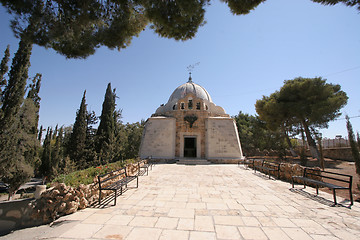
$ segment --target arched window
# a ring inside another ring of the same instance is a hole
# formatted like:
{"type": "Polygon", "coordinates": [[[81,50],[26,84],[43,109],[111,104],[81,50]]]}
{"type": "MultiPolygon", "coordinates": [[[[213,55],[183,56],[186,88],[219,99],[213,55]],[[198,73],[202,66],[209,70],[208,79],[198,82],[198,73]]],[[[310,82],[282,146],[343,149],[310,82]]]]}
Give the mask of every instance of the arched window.
{"type": "Polygon", "coordinates": [[[205,108],[206,106],[206,110],[208,110],[208,106],[206,104],[205,108]]]}
{"type": "Polygon", "coordinates": [[[199,110],[200,110],[200,102],[197,102],[196,105],[196,109],[199,110]]]}
{"type": "Polygon", "coordinates": [[[192,109],[193,107],[193,102],[191,98],[188,102],[188,109],[192,109]]]}
{"type": "Polygon", "coordinates": [[[173,110],[177,109],[176,108],[176,105],[173,105],[173,110]]]}
{"type": "Polygon", "coordinates": [[[185,109],[185,103],[182,102],[181,104],[181,108],[182,110],[185,109]]]}

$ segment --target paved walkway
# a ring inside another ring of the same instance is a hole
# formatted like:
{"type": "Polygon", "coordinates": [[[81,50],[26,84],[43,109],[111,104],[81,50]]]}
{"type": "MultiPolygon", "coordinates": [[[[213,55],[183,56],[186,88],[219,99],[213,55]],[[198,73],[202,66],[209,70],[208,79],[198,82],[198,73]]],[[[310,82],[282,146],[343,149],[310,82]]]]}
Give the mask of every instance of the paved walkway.
{"type": "MultiPolygon", "coordinates": [[[[314,197],[315,192],[314,188],[306,188],[306,192],[301,190],[300,185],[295,191],[291,190],[291,184],[277,180],[270,180],[260,174],[254,174],[253,171],[232,165],[186,166],[173,164],[171,165],[156,165],[148,176],[139,177],[139,189],[131,189],[118,198],[117,206],[112,206],[113,201],[103,209],[89,208],[58,219],[52,226],[48,225],[15,231],[1,239],[152,239],[277,239],[298,239],[302,240],[313,239],[359,239],[360,233],[360,204],[356,203],[351,209],[343,206],[331,207],[333,195],[321,192],[319,197],[314,197]]],[[[343,201],[344,205],[348,206],[348,202],[343,201]]],[[[339,198],[339,202],[344,199],[339,198]]]]}

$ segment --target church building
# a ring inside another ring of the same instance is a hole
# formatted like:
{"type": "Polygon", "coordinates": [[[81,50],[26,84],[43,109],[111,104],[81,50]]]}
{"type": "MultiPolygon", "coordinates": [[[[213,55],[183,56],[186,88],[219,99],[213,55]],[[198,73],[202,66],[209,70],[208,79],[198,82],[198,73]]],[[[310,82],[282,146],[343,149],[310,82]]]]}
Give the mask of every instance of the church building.
{"type": "Polygon", "coordinates": [[[223,108],[214,104],[208,92],[201,86],[193,82],[190,76],[188,81],[174,90],[166,104],[162,104],[150,118],[146,122],[142,138],[140,149],[140,158],[146,158],[151,157],[152,159],[163,160],[173,160],[188,161],[206,160],[215,163],[234,163],[243,158],[238,131],[234,120],[225,112],[223,108]]]}

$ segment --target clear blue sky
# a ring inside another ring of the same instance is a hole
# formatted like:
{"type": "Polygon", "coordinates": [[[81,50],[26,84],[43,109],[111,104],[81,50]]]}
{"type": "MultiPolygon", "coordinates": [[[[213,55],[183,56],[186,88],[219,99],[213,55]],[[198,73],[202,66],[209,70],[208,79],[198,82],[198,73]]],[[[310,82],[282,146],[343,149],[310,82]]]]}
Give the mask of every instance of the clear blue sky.
{"type": "MultiPolygon", "coordinates": [[[[107,84],[111,82],[119,97],[117,107],[123,109],[123,122],[134,122],[149,118],[159,105],[166,102],[175,88],[186,82],[188,77],[187,66],[194,63],[201,62],[193,71],[193,80],[205,88],[210,94],[215,104],[223,107],[229,115],[235,115],[240,111],[255,115],[254,103],[264,95],[269,95],[280,88],[285,80],[292,79],[299,76],[306,77],[324,76],[329,83],[340,84],[349,97],[348,105],[341,111],[350,116],[360,116],[360,13],[354,8],[346,7],[342,5],[329,7],[314,3],[309,0],[268,0],[247,16],[233,16],[226,5],[216,0],[207,9],[206,16],[207,24],[200,28],[195,38],[184,42],[160,38],[150,30],[143,31],[138,38],[134,38],[131,45],[126,49],[121,51],[99,48],[96,53],[85,60],[69,60],[51,50],[35,46],[31,58],[30,78],[38,72],[43,74],[41,93],[40,124],[46,127],[58,124],[67,126],[74,123],[76,112],[79,107],[83,92],[86,88],[88,109],[95,111],[97,115],[101,115],[101,108],[107,84]]],[[[9,17],[4,8],[0,6],[0,50],[2,59],[7,43],[11,45],[11,57],[16,52],[18,41],[9,28],[9,17]]],[[[330,128],[321,130],[323,136],[332,138],[339,134],[346,136],[345,120],[341,119],[330,123],[330,128]]],[[[355,131],[360,131],[360,117],[351,119],[355,131]]]]}

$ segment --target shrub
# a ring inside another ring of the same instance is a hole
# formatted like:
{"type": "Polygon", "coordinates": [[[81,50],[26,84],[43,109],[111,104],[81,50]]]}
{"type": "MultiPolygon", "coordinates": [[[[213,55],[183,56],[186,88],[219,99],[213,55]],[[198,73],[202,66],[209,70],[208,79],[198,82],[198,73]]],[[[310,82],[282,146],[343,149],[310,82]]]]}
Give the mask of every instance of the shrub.
{"type": "Polygon", "coordinates": [[[85,185],[93,183],[95,178],[99,175],[107,173],[123,167],[127,164],[132,163],[136,161],[135,159],[128,159],[130,160],[123,161],[119,161],[111,163],[105,165],[101,165],[97,167],[91,167],[83,170],[75,171],[71,173],[67,174],[62,174],[55,178],[49,185],[50,185],[57,182],[60,183],[64,183],[68,186],[77,187],[81,184],[85,184],[85,185]]]}

